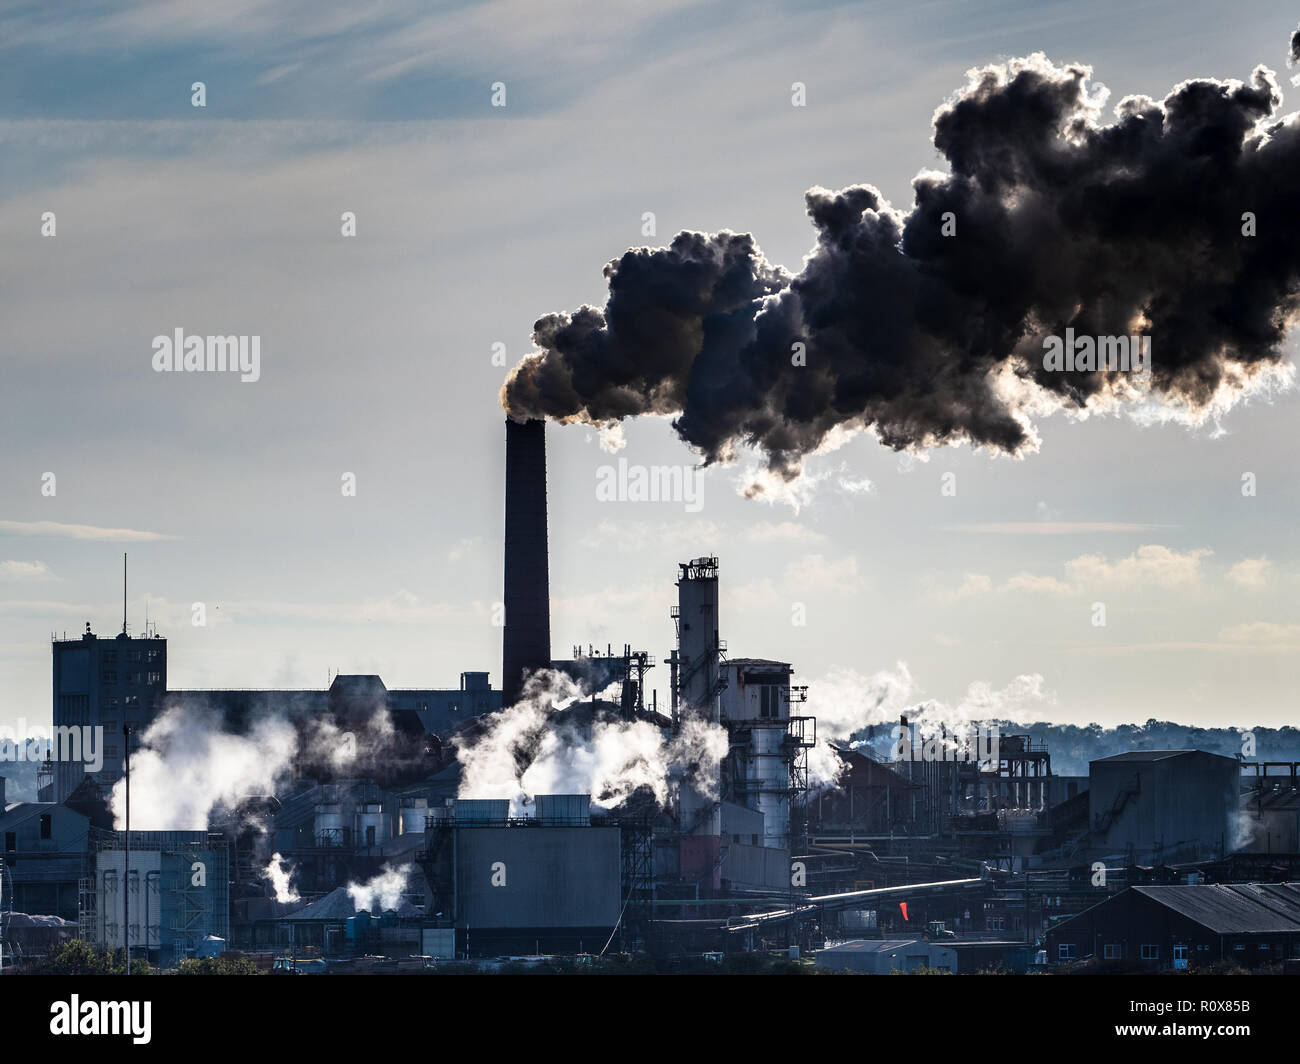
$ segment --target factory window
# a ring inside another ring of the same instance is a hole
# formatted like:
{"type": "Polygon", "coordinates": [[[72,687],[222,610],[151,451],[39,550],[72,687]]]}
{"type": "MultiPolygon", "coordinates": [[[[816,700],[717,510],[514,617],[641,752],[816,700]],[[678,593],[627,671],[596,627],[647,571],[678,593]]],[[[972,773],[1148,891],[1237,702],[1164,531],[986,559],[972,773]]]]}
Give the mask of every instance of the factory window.
{"type": "Polygon", "coordinates": [[[41,814],[39,822],[39,837],[43,840],[48,840],[52,838],[52,814],[41,814]]]}
{"type": "Polygon", "coordinates": [[[159,648],[150,648],[147,653],[149,662],[152,663],[160,659],[161,651],[159,648]]]}
{"type": "Polygon", "coordinates": [[[117,732],[119,727],[119,722],[115,720],[105,720],[103,726],[106,732],[113,734],[117,732]]]}
{"type": "Polygon", "coordinates": [[[158,685],[161,681],[161,673],[157,671],[149,671],[147,681],[149,685],[158,685]]]}
{"type": "Polygon", "coordinates": [[[1075,959],[1075,947],[1073,943],[1058,943],[1058,959],[1063,961],[1075,959]]]}
{"type": "Polygon", "coordinates": [[[1117,960],[1122,958],[1122,950],[1120,944],[1105,944],[1104,949],[1104,959],[1109,960],[1117,960]]]}
{"type": "Polygon", "coordinates": [[[376,832],[374,826],[366,826],[366,846],[374,846],[376,842],[376,832]]]}
{"type": "Polygon", "coordinates": [[[1141,947],[1141,958],[1144,960],[1155,960],[1159,959],[1159,949],[1158,945],[1150,944],[1143,944],[1141,947]]]}
{"type": "Polygon", "coordinates": [[[117,706],[117,698],[114,696],[103,699],[103,708],[108,709],[115,709],[117,706]]]}
{"type": "Polygon", "coordinates": [[[124,698],[124,706],[139,706],[139,695],[126,695],[124,698]]]}
{"type": "Polygon", "coordinates": [[[127,673],[127,683],[131,685],[140,685],[142,676],[141,672],[136,671],[127,673]]]}
{"type": "Polygon", "coordinates": [[[133,662],[141,662],[141,652],[138,650],[133,650],[128,655],[128,661],[133,662]]]}
{"type": "Polygon", "coordinates": [[[104,756],[108,758],[116,758],[118,753],[118,749],[116,745],[105,745],[104,756]]]}
{"type": "Polygon", "coordinates": [[[102,655],[102,662],[105,664],[113,664],[116,660],[116,652],[110,649],[104,651],[102,655]]]}
{"type": "Polygon", "coordinates": [[[105,684],[117,684],[117,675],[116,671],[108,670],[102,671],[101,682],[105,684]]]}

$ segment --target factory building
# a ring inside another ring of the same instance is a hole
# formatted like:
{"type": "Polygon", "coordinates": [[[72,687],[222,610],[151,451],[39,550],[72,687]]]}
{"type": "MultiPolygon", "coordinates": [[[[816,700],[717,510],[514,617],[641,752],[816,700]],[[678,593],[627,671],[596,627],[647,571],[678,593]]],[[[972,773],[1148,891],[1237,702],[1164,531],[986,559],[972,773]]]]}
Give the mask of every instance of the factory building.
{"type": "Polygon", "coordinates": [[[1241,764],[1235,759],[1196,750],[1130,751],[1090,762],[1089,806],[1092,850],[1098,854],[1126,854],[1129,863],[1146,864],[1221,856],[1237,848],[1236,841],[1241,775],[1241,764]]]}
{"type": "Polygon", "coordinates": [[[1300,852],[1300,763],[1266,763],[1256,766],[1256,777],[1241,796],[1241,814],[1242,834],[1247,838],[1241,850],[1254,853],[1275,854],[1295,854],[1300,852]],[[1282,768],[1285,774],[1269,775],[1272,768],[1282,768]]]}
{"type": "Polygon", "coordinates": [[[1138,864],[1220,858],[1253,833],[1262,861],[1295,844],[1294,781],[1268,780],[1241,798],[1238,762],[1193,750],[1130,754],[1094,761],[1088,779],[1055,777],[1046,745],[1029,735],[1004,735],[974,756],[948,756],[970,740],[946,731],[886,756],[839,744],[844,773],[809,797],[807,755],[816,740],[815,710],[780,657],[730,657],[721,618],[719,558],[703,555],[678,565],[666,713],[645,686],[654,658],[627,645],[551,658],[544,425],[507,421],[502,691],[493,691],[486,672],[463,672],[455,690],[389,690],[377,674],[340,674],[325,689],[166,691],[166,641],[156,637],[55,641],[55,722],[138,730],[171,706],[238,733],[269,713],[290,719],[301,738],[288,781],[273,794],[247,794],[209,826],[223,832],[133,832],[128,878],[119,834],[101,832],[89,809],[121,772],[121,749],[110,749],[97,779],[47,773],[47,791],[67,799],[51,809],[6,809],[18,871],[41,858],[62,877],[50,896],[29,870],[26,899],[77,916],[84,936],[112,946],[129,933],[134,949],[165,966],[221,941],[252,949],[302,948],[340,957],[374,949],[475,957],[651,948],[664,951],[811,948],[833,935],[874,941],[833,947],[825,961],[886,972],[924,965],[958,971],[1012,957],[1018,969],[1039,926],[1085,908],[1107,892],[1080,880],[1095,853],[1107,857],[1117,884],[1177,882],[1178,870],[1138,864]],[[611,810],[593,813],[587,794],[534,795],[521,812],[509,799],[460,798],[463,780],[451,734],[469,744],[488,732],[487,716],[516,700],[530,672],[549,667],[572,677],[584,695],[548,720],[552,732],[591,742],[609,724],[648,726],[673,753],[665,803],[644,785],[611,810]],[[398,871],[407,876],[403,904],[393,913],[360,913],[350,888],[398,871]],[[383,739],[339,769],[319,741],[319,722],[363,736],[378,719],[383,739]],[[932,921],[968,938],[922,941],[932,921]],[[267,872],[272,853],[280,855],[274,889],[267,872]],[[87,869],[74,877],[78,848],[87,869]]]}
{"type": "Polygon", "coordinates": [[[5,778],[0,776],[0,860],[4,866],[3,889],[7,897],[7,907],[15,912],[51,915],[70,920],[77,920],[79,883],[82,877],[90,819],[63,804],[47,802],[5,804],[5,778]]]}
{"type": "MultiPolygon", "coordinates": [[[[457,689],[387,689],[380,676],[337,675],[327,689],[239,689],[167,690],[167,639],[154,634],[138,639],[120,635],[110,640],[96,637],[88,627],[82,638],[54,640],[53,722],[56,727],[102,728],[103,760],[101,770],[89,774],[82,761],[52,758],[41,767],[39,799],[43,801],[65,801],[87,777],[105,792],[123,775],[125,748],[124,726],[130,726],[132,748],[136,749],[149,725],[166,710],[183,707],[188,714],[209,716],[215,725],[239,733],[260,716],[283,713],[305,725],[326,718],[363,725],[384,711],[396,730],[408,736],[411,758],[428,746],[425,736],[442,736],[501,708],[501,692],[491,688],[487,672],[462,672],[457,689]]],[[[309,772],[316,766],[304,765],[299,770],[309,772]]]]}
{"type": "MultiPolygon", "coordinates": [[[[107,786],[121,776],[125,751],[123,726],[133,729],[133,745],[139,734],[160,712],[167,679],[166,640],[151,633],[142,638],[132,638],[124,631],[112,639],[96,637],[88,622],[81,638],[55,638],[52,642],[53,678],[53,723],[56,728],[103,727],[103,766],[95,777],[107,786]]],[[[73,792],[87,774],[84,762],[63,759],[51,762],[52,776],[44,782],[42,799],[61,802],[73,792]]]]}
{"type": "Polygon", "coordinates": [[[1133,886],[1058,924],[1047,933],[1048,961],[1055,964],[1091,959],[1157,970],[1183,970],[1226,962],[1249,968],[1278,964],[1290,959],[1300,959],[1300,883],[1245,883],[1230,885],[1171,885],[1133,886]]]}
{"type": "Polygon", "coordinates": [[[625,853],[623,827],[591,817],[588,795],[536,795],[534,818],[510,819],[508,800],[459,800],[435,812],[429,823],[429,850],[424,863],[431,891],[427,910],[433,919],[455,929],[458,952],[473,955],[548,952],[600,952],[615,936],[625,912],[625,899],[648,884],[636,882],[630,849],[625,853]]]}
{"type": "Polygon", "coordinates": [[[807,812],[810,835],[828,843],[910,835],[922,818],[927,799],[924,787],[863,751],[850,749],[841,745],[836,747],[837,753],[846,766],[837,786],[820,790],[809,802],[807,812]]]}
{"type": "Polygon", "coordinates": [[[171,967],[202,949],[205,940],[229,941],[230,921],[228,851],[225,836],[199,831],[130,831],[128,855],[125,832],[109,833],[98,841],[92,853],[92,876],[81,891],[80,936],[106,948],[119,948],[129,939],[132,956],[140,956],[161,967],[171,967]]]}
{"type": "Polygon", "coordinates": [[[830,971],[875,975],[884,975],[928,970],[953,974],[957,971],[957,953],[952,947],[920,939],[895,939],[888,938],[854,940],[816,951],[813,956],[816,967],[830,971]]]}

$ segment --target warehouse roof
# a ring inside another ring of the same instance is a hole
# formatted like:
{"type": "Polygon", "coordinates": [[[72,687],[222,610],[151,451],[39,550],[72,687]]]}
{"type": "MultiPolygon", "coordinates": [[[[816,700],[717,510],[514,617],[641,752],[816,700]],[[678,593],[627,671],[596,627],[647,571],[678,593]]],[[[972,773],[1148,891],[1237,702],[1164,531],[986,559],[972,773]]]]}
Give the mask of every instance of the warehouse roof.
{"type": "Polygon", "coordinates": [[[1143,762],[1161,760],[1199,752],[1192,749],[1177,749],[1175,750],[1136,750],[1107,756],[1102,758],[1094,759],[1094,763],[1099,762],[1143,762]]]}
{"type": "Polygon", "coordinates": [[[930,942],[915,938],[907,939],[868,939],[850,940],[816,951],[817,954],[855,954],[895,952],[919,944],[928,946],[930,942]]]}
{"type": "Polygon", "coordinates": [[[1267,884],[1261,883],[1237,884],[1154,886],[1135,886],[1133,890],[1159,904],[1190,919],[1216,933],[1225,934],[1263,932],[1300,932],[1300,883],[1267,884]]]}

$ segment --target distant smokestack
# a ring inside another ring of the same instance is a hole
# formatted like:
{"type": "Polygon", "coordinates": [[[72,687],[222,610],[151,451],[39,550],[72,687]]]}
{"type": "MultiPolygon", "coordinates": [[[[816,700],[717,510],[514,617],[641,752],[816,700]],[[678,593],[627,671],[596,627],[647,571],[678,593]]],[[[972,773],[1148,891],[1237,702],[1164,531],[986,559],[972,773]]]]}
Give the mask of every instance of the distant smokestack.
{"type": "Polygon", "coordinates": [[[505,611],[503,643],[503,706],[511,705],[519,698],[524,671],[550,666],[549,590],[547,536],[545,428],[543,420],[517,421],[506,419],[506,438],[504,600],[505,611]]]}

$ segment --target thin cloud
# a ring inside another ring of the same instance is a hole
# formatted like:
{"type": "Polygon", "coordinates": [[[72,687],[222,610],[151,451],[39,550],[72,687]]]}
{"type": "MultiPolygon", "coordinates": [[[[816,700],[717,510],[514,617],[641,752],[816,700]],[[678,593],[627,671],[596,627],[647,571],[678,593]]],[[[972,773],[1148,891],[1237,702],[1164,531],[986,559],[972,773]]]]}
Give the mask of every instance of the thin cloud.
{"type": "Polygon", "coordinates": [[[158,532],[46,521],[27,522],[6,520],[0,520],[0,535],[11,535],[82,540],[142,542],[177,539],[178,537],[158,532]]]}
{"type": "Polygon", "coordinates": [[[981,534],[1036,535],[1065,535],[1099,533],[1132,533],[1149,531],[1173,526],[1139,523],[1113,522],[1074,522],[1045,521],[1041,522],[997,522],[949,525],[946,530],[981,534]]]}
{"type": "Polygon", "coordinates": [[[38,561],[30,562],[14,560],[0,561],[0,581],[22,581],[54,579],[54,575],[45,563],[38,561]]]}

